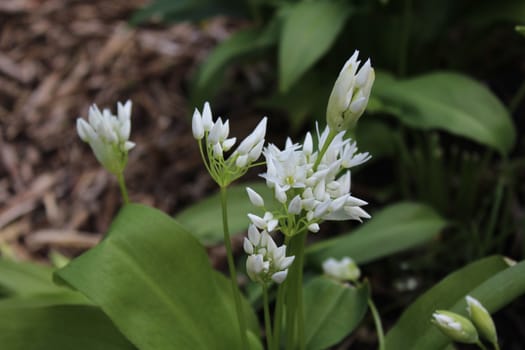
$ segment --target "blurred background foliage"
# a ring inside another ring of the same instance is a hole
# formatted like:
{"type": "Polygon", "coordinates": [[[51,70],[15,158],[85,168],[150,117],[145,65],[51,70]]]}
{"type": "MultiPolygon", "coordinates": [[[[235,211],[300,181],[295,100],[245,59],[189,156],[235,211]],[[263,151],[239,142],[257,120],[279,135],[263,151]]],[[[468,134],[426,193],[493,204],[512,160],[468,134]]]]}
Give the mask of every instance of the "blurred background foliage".
{"type": "Polygon", "coordinates": [[[247,19],[249,24],[218,45],[195,73],[191,88],[192,100],[196,106],[215,95],[220,100],[222,91],[241,88],[223,77],[234,67],[254,67],[260,82],[252,102],[269,113],[271,119],[284,118],[296,137],[316,121],[323,123],[327,98],[338,71],[354,49],[359,49],[361,57],[370,57],[377,74],[367,114],[362,118],[355,133],[360,149],[371,152],[373,160],[359,171],[356,189],[373,202],[372,208],[401,200],[414,200],[428,204],[451,224],[430,253],[456,266],[497,251],[520,259],[524,251],[522,234],[525,223],[523,211],[525,157],[523,140],[518,137],[523,131],[523,114],[525,41],[515,26],[525,20],[525,2],[516,0],[490,1],[422,1],[404,0],[382,1],[221,1],[201,0],[173,1],[159,0],[132,15],[132,25],[147,25],[187,20],[204,21],[211,16],[224,15],[247,19]],[[269,69],[260,68],[263,61],[269,69]]]}

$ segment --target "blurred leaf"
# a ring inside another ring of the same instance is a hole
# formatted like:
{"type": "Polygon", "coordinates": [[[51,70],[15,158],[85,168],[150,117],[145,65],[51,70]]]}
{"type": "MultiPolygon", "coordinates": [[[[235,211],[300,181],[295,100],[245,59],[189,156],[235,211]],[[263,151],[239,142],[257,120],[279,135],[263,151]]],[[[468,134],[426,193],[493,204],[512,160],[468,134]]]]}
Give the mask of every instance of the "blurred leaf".
{"type": "Polygon", "coordinates": [[[296,85],[284,94],[277,91],[270,97],[260,101],[257,105],[266,108],[274,108],[288,112],[290,125],[293,133],[299,131],[309,117],[315,120],[324,117],[326,112],[326,104],[332,87],[333,79],[328,80],[325,73],[317,72],[312,70],[303,75],[296,85]]]}
{"type": "MultiPolygon", "coordinates": [[[[211,267],[206,252],[196,239],[183,229],[171,218],[158,210],[137,204],[131,204],[123,207],[111,225],[110,232],[102,242],[57,272],[57,276],[86,295],[105,312],[120,330],[141,350],[156,349],[240,349],[240,344],[235,311],[232,307],[233,301],[226,301],[232,294],[224,295],[224,284],[211,267]]],[[[245,307],[247,313],[253,312],[245,307]]],[[[258,328],[251,331],[258,332],[258,328]]]]}
{"type": "Polygon", "coordinates": [[[369,291],[368,285],[364,284],[356,288],[337,282],[325,277],[319,277],[312,280],[304,286],[304,303],[305,321],[306,349],[311,350],[317,350],[326,349],[339,342],[348,335],[359,325],[367,310],[367,306],[369,291]]]}
{"type": "Polygon", "coordinates": [[[210,54],[204,63],[200,66],[193,83],[193,99],[195,104],[199,104],[208,99],[222,82],[222,76],[227,66],[236,60],[257,54],[273,46],[277,40],[277,18],[264,28],[251,28],[239,31],[235,33],[230,37],[219,44],[215,48],[210,54]]]}
{"type": "Polygon", "coordinates": [[[450,343],[449,339],[439,332],[430,322],[432,313],[438,309],[450,310],[461,314],[466,315],[466,304],[464,299],[466,295],[471,295],[479,300],[486,307],[489,312],[493,313],[525,292],[525,261],[510,268],[501,256],[494,256],[479,260],[451,274],[444,279],[420,297],[405,311],[396,324],[387,335],[386,340],[387,348],[398,349],[415,349],[441,350],[450,343]]]}
{"type": "Polygon", "coordinates": [[[492,92],[478,82],[460,74],[441,72],[428,74],[405,80],[396,80],[391,76],[385,73],[378,72],[376,81],[372,91],[374,97],[381,100],[385,112],[392,113],[404,123],[410,126],[425,129],[441,129],[457,135],[469,138],[506,154],[512,149],[516,138],[516,132],[510,116],[507,110],[492,92]]]}
{"type": "Polygon", "coordinates": [[[357,125],[356,134],[356,140],[360,150],[364,152],[369,152],[372,156],[372,161],[383,157],[395,155],[395,149],[393,146],[396,142],[395,138],[396,136],[396,131],[394,130],[385,123],[376,118],[372,119],[362,118],[357,125]]]}
{"type": "Polygon", "coordinates": [[[245,2],[240,0],[179,0],[175,1],[171,0],[156,0],[139,10],[135,12],[130,20],[130,24],[134,25],[138,25],[151,19],[164,22],[171,22],[189,20],[199,20],[218,15],[243,16],[247,15],[248,11],[245,2]]]}
{"type": "Polygon", "coordinates": [[[525,26],[519,25],[520,26],[516,26],[515,29],[517,32],[524,36],[525,36],[525,26]]]}
{"type": "MultiPolygon", "coordinates": [[[[220,193],[217,193],[184,210],[175,216],[175,219],[187,229],[193,235],[198,238],[201,243],[207,245],[213,245],[223,241],[222,216],[220,193]]],[[[246,231],[249,224],[248,213],[253,212],[256,208],[251,203],[245,189],[246,187],[250,187],[263,196],[263,198],[268,198],[272,197],[272,191],[263,183],[246,183],[229,187],[227,192],[228,200],[228,220],[230,231],[232,235],[246,231]]]]}
{"type": "Polygon", "coordinates": [[[40,307],[12,305],[10,298],[0,302],[0,342],[2,349],[11,350],[72,350],[130,350],[135,348],[117,329],[107,317],[97,308],[89,306],[64,305],[40,307]]]}
{"type": "Polygon", "coordinates": [[[431,208],[423,204],[407,202],[403,202],[389,206],[372,216],[371,220],[354,231],[332,239],[324,240],[319,243],[313,244],[307,248],[306,253],[307,262],[319,267],[325,259],[332,257],[338,259],[348,256],[355,260],[360,265],[422,244],[434,238],[446,225],[446,221],[442,218],[431,208]]]}
{"type": "Polygon", "coordinates": [[[17,262],[0,258],[0,294],[15,295],[30,295],[44,293],[60,292],[66,290],[54,284],[52,280],[53,268],[47,266],[24,262],[17,262]]]}
{"type": "Polygon", "coordinates": [[[331,1],[305,1],[297,3],[286,12],[286,17],[283,26],[279,47],[279,65],[280,91],[286,92],[301,76],[307,70],[323,56],[332,45],[343,27],[351,11],[347,2],[331,1]]]}

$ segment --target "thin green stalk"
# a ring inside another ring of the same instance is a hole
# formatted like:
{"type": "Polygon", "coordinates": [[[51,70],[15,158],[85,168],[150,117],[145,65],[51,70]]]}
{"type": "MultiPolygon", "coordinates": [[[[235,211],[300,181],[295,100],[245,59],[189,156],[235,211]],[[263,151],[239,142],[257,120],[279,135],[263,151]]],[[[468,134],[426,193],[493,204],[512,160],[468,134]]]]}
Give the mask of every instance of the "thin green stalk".
{"type": "Polygon", "coordinates": [[[242,349],[248,349],[248,346],[246,330],[246,324],[244,314],[242,308],[240,292],[237,282],[237,278],[230,238],[227,213],[227,188],[221,186],[220,189],[222,213],[224,240],[227,253],[227,258],[230,276],[232,287],[232,291],[234,298],[237,316],[239,324],[239,330],[240,332],[242,349]]]}
{"type": "Polygon", "coordinates": [[[276,303],[274,318],[273,341],[273,349],[278,350],[280,345],[280,332],[281,332],[284,303],[285,293],[285,284],[281,284],[278,288],[276,303]]]}
{"type": "Polygon", "coordinates": [[[293,264],[286,282],[286,349],[297,349],[304,350],[305,346],[304,327],[304,319],[302,291],[304,251],[307,232],[301,232],[294,237],[291,241],[291,250],[296,259],[293,264]]]}
{"type": "Polygon", "coordinates": [[[368,304],[370,308],[374,321],[378,336],[379,350],[384,350],[385,348],[384,337],[384,333],[379,313],[378,312],[372,299],[373,298],[368,298],[368,304]]]}
{"type": "Polygon", "coordinates": [[[119,185],[120,189],[124,204],[128,204],[129,203],[129,199],[125,182],[123,174],[123,172],[121,172],[117,174],[117,178],[119,185]]]}
{"type": "Polygon", "coordinates": [[[493,343],[494,349],[496,350],[500,350],[499,344],[496,342],[497,343],[493,343]]]}
{"type": "Polygon", "coordinates": [[[318,155],[318,156],[314,165],[313,169],[316,170],[320,163],[322,158],[326,152],[333,139],[334,139],[337,134],[337,132],[335,132],[335,130],[330,129],[329,134],[325,142],[324,143],[322,148],[318,155]]]}
{"type": "Polygon", "coordinates": [[[264,315],[265,325],[266,335],[267,349],[269,350],[273,350],[273,346],[272,331],[270,313],[269,308],[268,287],[265,283],[262,287],[263,289],[263,299],[264,315]]]}
{"type": "Polygon", "coordinates": [[[476,343],[476,344],[479,348],[483,350],[487,350],[487,349],[483,343],[479,340],[476,343]]]}

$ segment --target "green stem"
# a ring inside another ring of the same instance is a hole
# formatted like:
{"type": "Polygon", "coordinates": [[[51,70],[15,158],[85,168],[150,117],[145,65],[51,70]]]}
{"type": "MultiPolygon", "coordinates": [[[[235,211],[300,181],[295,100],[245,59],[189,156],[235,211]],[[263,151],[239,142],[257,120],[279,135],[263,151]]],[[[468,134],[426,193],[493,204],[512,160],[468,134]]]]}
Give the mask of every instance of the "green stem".
{"type": "Polygon", "coordinates": [[[484,250],[483,254],[486,254],[489,247],[488,246],[492,240],[494,233],[495,228],[498,215],[501,206],[504,189],[505,182],[504,177],[501,173],[495,190],[493,206],[492,205],[491,212],[489,222],[487,227],[486,240],[490,242],[485,242],[484,246],[484,250]]]}
{"type": "Polygon", "coordinates": [[[124,204],[128,204],[129,203],[129,199],[125,182],[123,174],[123,172],[121,172],[117,174],[117,178],[122,196],[124,204]]]}
{"type": "Polygon", "coordinates": [[[286,349],[297,349],[304,350],[305,346],[304,327],[304,319],[302,291],[304,251],[307,232],[301,232],[294,237],[290,242],[292,254],[296,257],[292,266],[286,284],[286,349]]]}
{"type": "Polygon", "coordinates": [[[400,43],[399,48],[399,60],[398,73],[402,78],[406,73],[407,62],[408,50],[409,39],[411,24],[411,16],[412,0],[405,0],[404,5],[403,20],[403,24],[400,43]]]}
{"type": "Polygon", "coordinates": [[[232,291],[234,298],[237,316],[239,324],[239,330],[240,332],[242,349],[248,349],[247,343],[246,324],[242,307],[239,287],[237,283],[237,278],[230,237],[228,224],[227,209],[227,188],[221,186],[220,189],[222,213],[224,240],[227,253],[227,258],[230,276],[232,287],[232,291]]]}
{"type": "Polygon", "coordinates": [[[494,349],[496,350],[500,350],[500,348],[498,343],[497,340],[494,344],[493,342],[494,349]]]}
{"type": "Polygon", "coordinates": [[[487,350],[487,349],[484,345],[479,339],[476,343],[476,344],[479,348],[483,350],[487,350]]]}
{"type": "Polygon", "coordinates": [[[374,321],[378,336],[379,350],[384,350],[385,348],[384,337],[384,333],[379,313],[378,312],[372,299],[369,296],[368,300],[368,304],[370,308],[374,321]]]}
{"type": "Polygon", "coordinates": [[[263,289],[263,297],[264,315],[266,334],[267,349],[272,350],[273,348],[272,330],[271,323],[270,313],[269,308],[268,287],[265,283],[262,287],[263,289]]]}
{"type": "Polygon", "coordinates": [[[278,290],[274,318],[273,345],[273,349],[277,350],[280,346],[280,335],[282,324],[282,316],[284,304],[285,292],[285,284],[283,284],[278,287],[278,290]]]}
{"type": "Polygon", "coordinates": [[[323,157],[332,141],[338,133],[334,130],[330,129],[329,135],[328,136],[322,147],[321,151],[319,153],[313,168],[316,171],[323,157]]]}

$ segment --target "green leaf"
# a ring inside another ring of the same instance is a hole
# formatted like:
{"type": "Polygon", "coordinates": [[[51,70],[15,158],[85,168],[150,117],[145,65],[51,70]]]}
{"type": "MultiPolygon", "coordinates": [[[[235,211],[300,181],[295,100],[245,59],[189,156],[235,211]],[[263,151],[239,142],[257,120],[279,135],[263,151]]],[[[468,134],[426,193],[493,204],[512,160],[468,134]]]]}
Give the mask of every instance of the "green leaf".
{"type": "Polygon", "coordinates": [[[430,322],[432,313],[438,309],[451,310],[465,314],[465,308],[464,297],[471,293],[474,297],[479,297],[482,302],[490,301],[487,306],[490,311],[494,311],[517,296],[517,291],[525,292],[525,281],[522,277],[524,272],[525,264],[521,264],[509,269],[507,264],[501,256],[494,256],[479,260],[449,275],[416,300],[402,315],[399,320],[386,336],[386,349],[424,349],[429,350],[436,349],[442,349],[449,343],[449,339],[440,333],[430,322]],[[503,281],[503,277],[508,277],[513,279],[503,281]],[[511,288],[508,293],[502,288],[511,288]],[[502,300],[496,301],[497,297],[502,300]]]}
{"type": "Polygon", "coordinates": [[[0,294],[13,295],[30,295],[42,293],[48,293],[62,291],[65,289],[55,285],[52,280],[53,268],[47,266],[24,262],[17,262],[0,258],[0,294]]]}
{"type": "Polygon", "coordinates": [[[287,10],[279,45],[279,63],[280,91],[286,92],[300,77],[306,71],[324,55],[334,42],[350,14],[351,9],[345,1],[302,1],[287,10]]]}
{"type": "MultiPolygon", "coordinates": [[[[184,210],[174,217],[180,223],[199,240],[202,244],[209,245],[216,244],[223,241],[222,217],[220,193],[217,193],[184,210]]],[[[264,183],[246,183],[240,185],[230,186],[227,193],[228,201],[228,218],[230,231],[232,235],[246,231],[249,224],[248,213],[252,212],[256,209],[251,203],[245,189],[246,187],[250,187],[267,199],[272,197],[272,193],[264,183]]]]}
{"type": "Polygon", "coordinates": [[[383,111],[393,114],[402,122],[410,126],[425,129],[441,129],[454,134],[471,139],[506,154],[512,149],[516,138],[516,132],[509,113],[496,96],[488,89],[477,81],[457,73],[443,72],[432,73],[405,80],[396,80],[391,76],[385,73],[378,72],[375,84],[372,91],[373,97],[379,99],[383,106],[383,111]]]}
{"type": "Polygon", "coordinates": [[[366,151],[373,155],[371,161],[374,161],[386,156],[395,156],[395,148],[392,146],[397,142],[396,137],[396,131],[386,123],[377,118],[365,119],[360,120],[356,129],[356,140],[360,150],[366,151]]]}
{"type": "Polygon", "coordinates": [[[156,209],[131,203],[123,207],[112,224],[108,236],[97,246],[71,262],[68,266],[57,272],[57,276],[87,296],[106,313],[123,334],[141,350],[157,349],[240,349],[240,340],[233,302],[225,302],[224,288],[211,267],[204,249],[193,236],[181,228],[176,221],[156,209]]]}
{"type": "Polygon", "coordinates": [[[332,257],[338,259],[348,256],[355,260],[358,264],[369,262],[422,244],[434,238],[446,225],[446,221],[442,218],[431,208],[423,204],[407,202],[402,202],[390,206],[373,215],[371,220],[351,233],[346,234],[311,245],[306,251],[306,258],[308,263],[320,266],[325,259],[332,257]]]}
{"type": "Polygon", "coordinates": [[[194,79],[192,89],[193,99],[196,104],[199,104],[210,97],[214,92],[222,81],[223,74],[227,66],[233,62],[242,58],[249,57],[258,54],[274,45],[277,39],[277,19],[268,24],[265,28],[251,28],[239,31],[218,45],[211,53],[206,60],[200,67],[194,79]]]}
{"type": "Polygon", "coordinates": [[[525,26],[521,25],[519,25],[515,27],[515,30],[522,35],[525,36],[525,26]]]}
{"type": "Polygon", "coordinates": [[[367,311],[367,306],[369,291],[368,285],[364,284],[356,288],[340,283],[325,277],[317,277],[304,286],[304,300],[306,347],[309,350],[315,350],[326,349],[340,341],[349,334],[357,327],[367,311]]]}
{"type": "Polygon", "coordinates": [[[0,303],[0,343],[3,349],[14,350],[72,350],[131,350],[135,348],[115,327],[107,317],[97,308],[90,306],[64,305],[41,307],[33,307],[12,305],[8,299],[0,303]]]}

